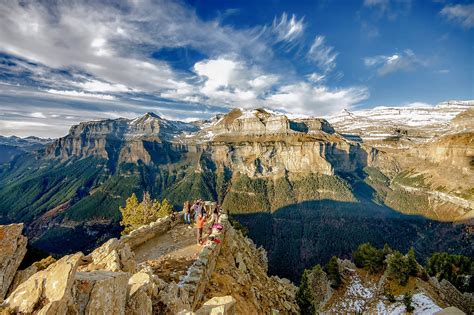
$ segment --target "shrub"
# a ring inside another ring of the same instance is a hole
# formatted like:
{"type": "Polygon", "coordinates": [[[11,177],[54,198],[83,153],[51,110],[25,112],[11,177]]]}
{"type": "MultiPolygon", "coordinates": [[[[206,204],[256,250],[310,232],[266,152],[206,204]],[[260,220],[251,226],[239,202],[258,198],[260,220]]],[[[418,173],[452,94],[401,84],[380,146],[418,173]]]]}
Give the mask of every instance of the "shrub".
{"type": "Polygon", "coordinates": [[[361,244],[353,254],[354,261],[357,267],[367,269],[370,273],[375,273],[382,270],[384,266],[384,255],[383,251],[378,249],[374,247],[369,243],[361,244]]]}

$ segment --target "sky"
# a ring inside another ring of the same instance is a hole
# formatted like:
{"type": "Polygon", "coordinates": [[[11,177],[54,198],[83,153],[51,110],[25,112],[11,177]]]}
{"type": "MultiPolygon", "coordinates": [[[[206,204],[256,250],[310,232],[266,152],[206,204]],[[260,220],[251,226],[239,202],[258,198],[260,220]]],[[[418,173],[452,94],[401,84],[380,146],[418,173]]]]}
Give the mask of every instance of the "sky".
{"type": "Polygon", "coordinates": [[[141,0],[107,1],[0,0],[0,135],[58,137],[66,134],[71,125],[88,120],[124,117],[133,118],[151,110],[165,118],[188,121],[207,118],[235,107],[251,108],[264,107],[296,114],[324,116],[348,110],[380,106],[408,106],[412,103],[434,105],[442,101],[474,99],[474,2],[459,0],[413,0],[227,1],[223,0],[155,1],[141,0]]]}

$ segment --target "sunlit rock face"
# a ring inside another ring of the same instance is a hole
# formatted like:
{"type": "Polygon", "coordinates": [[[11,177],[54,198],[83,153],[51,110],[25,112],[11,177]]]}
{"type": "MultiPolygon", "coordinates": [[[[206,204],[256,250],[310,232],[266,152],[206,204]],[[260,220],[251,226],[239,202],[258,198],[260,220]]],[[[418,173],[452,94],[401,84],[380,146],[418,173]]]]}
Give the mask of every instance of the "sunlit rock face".
{"type": "Polygon", "coordinates": [[[17,269],[26,253],[27,239],[22,234],[23,228],[23,224],[12,224],[10,225],[4,225],[0,226],[0,302],[5,297],[10,286],[14,278],[17,269]]]}

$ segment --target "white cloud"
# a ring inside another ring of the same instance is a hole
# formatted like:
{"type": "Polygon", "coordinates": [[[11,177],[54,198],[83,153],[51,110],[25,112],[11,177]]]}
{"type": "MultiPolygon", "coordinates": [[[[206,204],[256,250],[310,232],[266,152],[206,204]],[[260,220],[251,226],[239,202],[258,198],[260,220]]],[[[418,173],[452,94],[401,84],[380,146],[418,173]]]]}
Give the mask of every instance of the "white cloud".
{"type": "Polygon", "coordinates": [[[86,91],[91,92],[127,92],[134,91],[131,89],[126,87],[125,85],[121,84],[112,84],[105,82],[97,80],[89,80],[85,82],[80,82],[76,83],[76,86],[86,91]]]}
{"type": "Polygon", "coordinates": [[[316,63],[320,69],[326,73],[334,69],[336,65],[336,58],[338,53],[334,51],[333,47],[325,45],[325,36],[316,36],[313,43],[310,48],[307,57],[316,63]]]}
{"type": "Polygon", "coordinates": [[[466,28],[470,28],[474,27],[474,4],[468,4],[464,5],[460,4],[454,5],[446,5],[439,13],[447,19],[458,23],[466,28]]]}
{"type": "Polygon", "coordinates": [[[272,29],[274,33],[275,33],[277,37],[277,41],[285,42],[290,42],[295,40],[303,34],[305,26],[303,17],[299,21],[293,13],[290,19],[285,11],[279,19],[275,18],[272,25],[272,29]]]}
{"type": "Polygon", "coordinates": [[[194,71],[201,77],[202,83],[198,90],[212,103],[217,104],[221,103],[233,106],[254,107],[260,104],[264,94],[270,90],[277,83],[279,79],[278,75],[265,73],[256,67],[251,67],[243,61],[230,59],[223,57],[220,58],[202,61],[195,64],[194,71]],[[245,104],[240,103],[245,101],[245,104]]]}
{"type": "Polygon", "coordinates": [[[279,89],[275,94],[268,97],[267,101],[276,107],[294,113],[309,113],[315,115],[326,115],[338,112],[345,108],[349,108],[353,105],[365,100],[370,96],[367,87],[355,87],[336,89],[332,90],[324,86],[314,86],[308,83],[302,82],[301,83],[284,86],[279,89]]]}
{"type": "Polygon", "coordinates": [[[365,66],[369,67],[373,67],[377,68],[377,73],[382,76],[391,73],[398,71],[409,71],[413,69],[418,65],[424,65],[427,63],[420,60],[415,54],[412,50],[408,49],[403,52],[390,55],[380,55],[369,57],[364,58],[364,62],[365,66]]]}
{"type": "Polygon", "coordinates": [[[46,118],[46,116],[41,112],[34,112],[30,114],[31,117],[36,118],[46,118]]]}
{"type": "Polygon", "coordinates": [[[59,90],[49,89],[45,92],[52,94],[70,97],[77,98],[95,98],[105,100],[113,100],[117,99],[112,95],[104,94],[89,93],[81,91],[67,90],[59,90]]]}
{"type": "Polygon", "coordinates": [[[324,81],[325,77],[325,75],[314,72],[315,73],[311,73],[308,77],[308,80],[312,81],[310,82],[318,83],[324,81]]]}

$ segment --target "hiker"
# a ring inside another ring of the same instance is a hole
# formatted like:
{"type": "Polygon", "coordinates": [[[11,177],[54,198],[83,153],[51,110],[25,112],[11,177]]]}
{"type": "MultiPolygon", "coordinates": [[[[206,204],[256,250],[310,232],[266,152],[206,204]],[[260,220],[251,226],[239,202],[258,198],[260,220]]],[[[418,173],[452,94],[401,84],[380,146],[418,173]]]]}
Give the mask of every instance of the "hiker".
{"type": "Polygon", "coordinates": [[[202,245],[202,237],[204,225],[205,219],[203,214],[202,213],[198,215],[196,220],[197,236],[197,243],[198,245],[202,245]]]}
{"type": "Polygon", "coordinates": [[[194,214],[196,222],[199,215],[203,215],[205,218],[205,213],[203,213],[203,210],[202,205],[200,199],[198,199],[193,206],[195,214],[194,214]]]}
{"type": "Polygon", "coordinates": [[[208,221],[209,223],[209,234],[213,233],[212,232],[212,229],[214,224],[218,223],[219,213],[218,208],[216,207],[213,212],[211,216],[210,216],[208,221]]]}
{"type": "Polygon", "coordinates": [[[183,206],[184,216],[184,223],[189,225],[190,223],[191,225],[191,220],[190,205],[189,201],[185,201],[183,206]]]}

